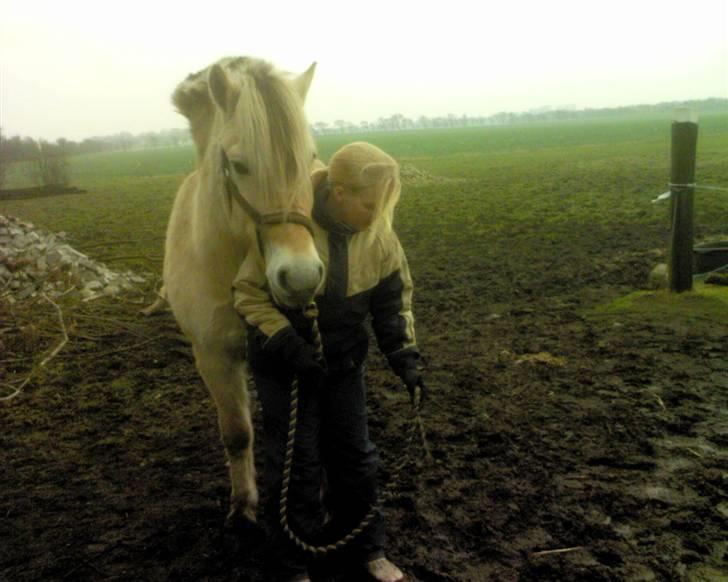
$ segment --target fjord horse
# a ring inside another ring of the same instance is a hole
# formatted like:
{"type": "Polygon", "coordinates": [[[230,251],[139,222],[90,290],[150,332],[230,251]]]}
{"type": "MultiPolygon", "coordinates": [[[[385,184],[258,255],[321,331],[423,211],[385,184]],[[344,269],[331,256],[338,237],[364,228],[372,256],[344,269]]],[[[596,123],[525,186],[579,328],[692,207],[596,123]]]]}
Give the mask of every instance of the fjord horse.
{"type": "Polygon", "coordinates": [[[189,121],[198,156],[197,167],[185,180],[178,190],[168,225],[163,272],[163,294],[183,332],[191,342],[198,369],[215,402],[231,480],[231,502],[228,521],[240,517],[254,522],[258,499],[253,458],[253,433],[248,389],[244,365],[245,345],[244,324],[232,305],[232,281],[247,252],[260,251],[265,261],[267,282],[273,294],[291,306],[309,303],[323,278],[323,267],[312,240],[310,219],[313,201],[310,176],[316,151],[302,107],[316,64],[298,77],[287,76],[265,61],[246,57],[226,58],[185,79],[173,93],[173,103],[189,121]]]}

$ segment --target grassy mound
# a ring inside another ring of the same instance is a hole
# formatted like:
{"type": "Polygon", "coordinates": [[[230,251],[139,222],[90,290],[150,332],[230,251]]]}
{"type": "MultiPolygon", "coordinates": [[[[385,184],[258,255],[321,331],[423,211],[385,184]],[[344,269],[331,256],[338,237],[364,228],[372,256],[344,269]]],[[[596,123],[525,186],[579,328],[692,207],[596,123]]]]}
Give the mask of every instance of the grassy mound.
{"type": "Polygon", "coordinates": [[[616,315],[629,318],[635,318],[656,323],[666,323],[677,322],[684,323],[709,321],[719,325],[728,325],[728,287],[707,284],[700,282],[696,282],[692,291],[681,293],[673,293],[666,290],[650,291],[637,291],[596,308],[594,313],[598,315],[616,315]]]}

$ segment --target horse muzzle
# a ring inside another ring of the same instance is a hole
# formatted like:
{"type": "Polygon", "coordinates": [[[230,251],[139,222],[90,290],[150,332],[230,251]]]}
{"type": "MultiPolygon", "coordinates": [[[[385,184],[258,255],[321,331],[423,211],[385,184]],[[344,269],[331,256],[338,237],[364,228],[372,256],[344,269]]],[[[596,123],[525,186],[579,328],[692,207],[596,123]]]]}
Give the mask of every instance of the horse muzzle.
{"type": "Polygon", "coordinates": [[[313,299],[316,293],[323,283],[324,277],[324,265],[318,257],[299,260],[289,264],[269,265],[267,276],[273,297],[279,304],[295,308],[307,306],[313,299]]]}

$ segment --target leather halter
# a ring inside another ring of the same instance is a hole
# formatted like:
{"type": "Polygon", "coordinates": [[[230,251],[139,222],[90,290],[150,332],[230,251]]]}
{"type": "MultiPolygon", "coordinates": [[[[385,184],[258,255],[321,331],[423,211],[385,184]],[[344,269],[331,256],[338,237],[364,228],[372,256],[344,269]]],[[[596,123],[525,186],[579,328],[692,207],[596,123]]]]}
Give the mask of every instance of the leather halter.
{"type": "Polygon", "coordinates": [[[235,199],[241,207],[258,226],[288,223],[300,224],[309,230],[312,236],[314,236],[313,222],[311,218],[301,213],[294,210],[288,211],[277,211],[264,214],[260,212],[254,207],[243,197],[231,176],[231,170],[229,160],[224,149],[221,147],[222,169],[224,175],[226,192],[229,199],[235,199]]]}

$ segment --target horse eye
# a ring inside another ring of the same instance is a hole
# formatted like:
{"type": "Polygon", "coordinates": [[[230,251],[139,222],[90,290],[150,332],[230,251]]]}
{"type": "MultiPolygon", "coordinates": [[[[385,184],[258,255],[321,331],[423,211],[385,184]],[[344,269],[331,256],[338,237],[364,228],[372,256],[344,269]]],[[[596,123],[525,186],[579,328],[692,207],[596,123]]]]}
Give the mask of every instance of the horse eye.
{"type": "Polygon", "coordinates": [[[250,173],[249,169],[246,164],[243,163],[238,161],[233,161],[231,163],[233,167],[236,172],[237,173],[241,175],[247,175],[250,173]]]}
{"type": "Polygon", "coordinates": [[[316,160],[318,157],[316,152],[314,152],[313,155],[313,160],[316,160]]]}

